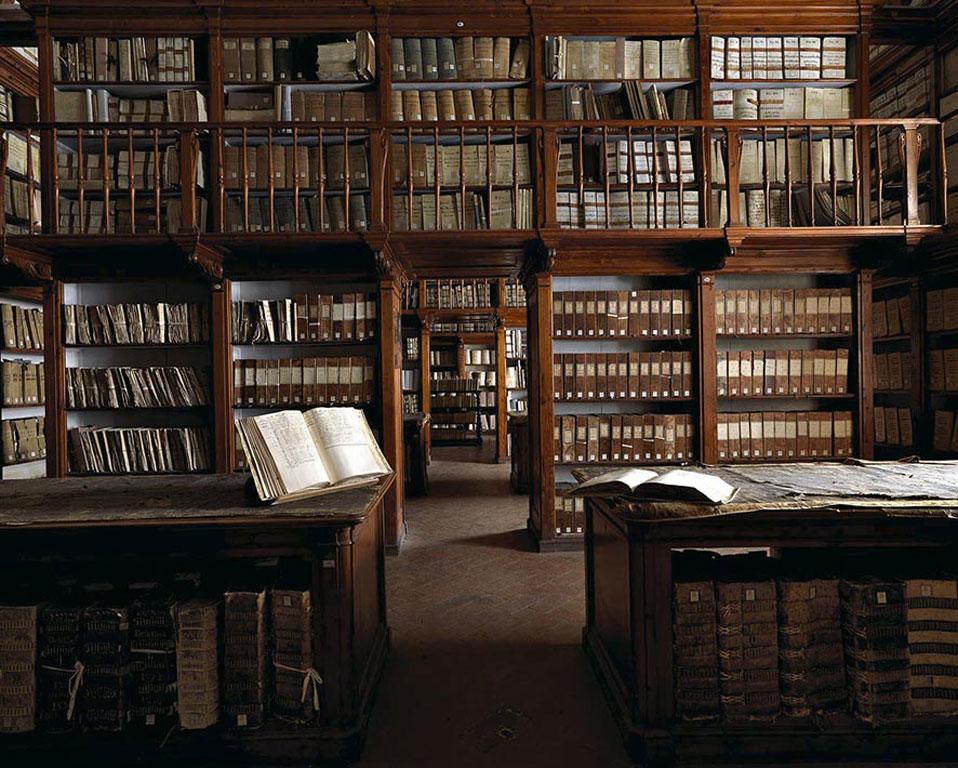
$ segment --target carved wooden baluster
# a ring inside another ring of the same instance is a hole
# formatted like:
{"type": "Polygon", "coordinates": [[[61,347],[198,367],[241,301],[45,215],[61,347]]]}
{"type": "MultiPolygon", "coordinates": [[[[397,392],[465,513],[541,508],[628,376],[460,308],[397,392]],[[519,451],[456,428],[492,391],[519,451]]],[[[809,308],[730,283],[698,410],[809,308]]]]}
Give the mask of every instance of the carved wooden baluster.
{"type": "Polygon", "coordinates": [[[325,157],[324,129],[320,126],[317,137],[318,143],[319,179],[319,185],[318,208],[319,222],[318,231],[325,231],[326,226],[325,215],[326,168],[325,157]]]}
{"type": "MultiPolygon", "coordinates": [[[[414,229],[413,224],[413,180],[412,133],[411,128],[406,127],[406,153],[407,173],[406,177],[407,191],[407,228],[410,230],[414,229]]],[[[438,212],[438,198],[436,208],[438,212]]]]}
{"type": "MultiPolygon", "coordinates": [[[[518,149],[518,142],[517,127],[513,124],[512,131],[513,178],[513,196],[512,204],[513,210],[513,224],[516,229],[520,228],[519,215],[519,188],[518,149]]],[[[490,198],[488,211],[491,210],[491,200],[490,198]]]]}
{"type": "Polygon", "coordinates": [[[681,140],[681,128],[676,125],[675,134],[677,161],[678,201],[678,224],[679,228],[684,228],[684,187],[682,161],[681,140]]]}
{"type": "Polygon", "coordinates": [[[276,232],[275,219],[275,173],[273,153],[273,131],[270,126],[267,130],[267,141],[268,197],[269,214],[268,221],[270,232],[276,232]]]}
{"type": "MultiPolygon", "coordinates": [[[[35,216],[35,184],[33,158],[33,137],[32,130],[28,128],[26,131],[26,137],[27,155],[26,159],[27,165],[27,175],[28,183],[27,187],[28,197],[27,213],[28,219],[28,231],[30,235],[35,234],[35,227],[37,216],[35,216]]],[[[4,173],[0,173],[0,179],[4,178],[4,173]]]]}
{"type": "Polygon", "coordinates": [[[837,168],[836,164],[835,151],[834,125],[829,125],[828,131],[829,135],[830,157],[830,179],[832,202],[832,226],[838,226],[838,205],[837,201],[838,197],[837,168]]]}
{"type": "MultiPolygon", "coordinates": [[[[442,179],[440,171],[441,162],[440,141],[440,136],[438,127],[434,127],[433,132],[434,175],[433,177],[434,195],[434,229],[438,231],[441,225],[440,212],[441,186],[442,179]]],[[[424,227],[426,222],[423,222],[424,227]]]]}
{"type": "Polygon", "coordinates": [[[657,130],[654,125],[651,129],[651,145],[652,149],[651,156],[653,194],[653,207],[654,227],[659,229],[659,188],[658,165],[658,155],[657,130]]]}
{"type": "Polygon", "coordinates": [[[702,226],[707,227],[712,226],[711,198],[712,181],[710,143],[711,136],[708,128],[702,126],[695,128],[701,155],[702,180],[699,189],[700,193],[699,204],[702,226]]]}
{"type": "MultiPolygon", "coordinates": [[[[583,128],[580,124],[578,127],[578,143],[577,147],[578,161],[578,166],[577,170],[578,176],[578,197],[577,206],[578,210],[584,212],[585,208],[584,188],[585,182],[584,159],[584,150],[583,145],[584,139],[583,132],[583,128]]],[[[583,227],[586,222],[583,221],[583,227]]]]}
{"type": "Polygon", "coordinates": [[[459,229],[465,229],[465,198],[466,194],[465,185],[464,162],[464,127],[460,125],[459,132],[459,181],[460,195],[459,206],[460,210],[459,215],[459,229]]]}
{"type": "Polygon", "coordinates": [[[158,130],[154,128],[153,131],[153,195],[154,223],[155,231],[159,232],[161,228],[161,189],[162,179],[160,169],[160,154],[158,130]]]}
{"type": "Polygon", "coordinates": [[[221,232],[225,232],[225,214],[226,202],[225,181],[226,147],[224,133],[222,127],[216,129],[215,134],[215,140],[219,149],[218,178],[218,183],[219,207],[216,225],[216,231],[221,232]]]}
{"type": "Polygon", "coordinates": [[[877,195],[878,199],[878,226],[883,225],[883,207],[884,185],[884,172],[881,148],[881,126],[876,124],[875,128],[876,140],[875,144],[876,150],[877,195]]]}
{"type": "Polygon", "coordinates": [[[108,138],[108,129],[104,128],[101,131],[101,149],[102,153],[101,162],[101,175],[103,186],[104,194],[103,215],[101,221],[101,232],[107,233],[111,231],[111,221],[110,210],[111,192],[110,177],[108,171],[108,159],[109,155],[108,138]]]}
{"type": "Polygon", "coordinates": [[[249,146],[248,141],[248,129],[244,126],[242,129],[242,151],[241,155],[242,169],[242,182],[243,226],[244,232],[250,232],[249,213],[249,185],[248,150],[249,146]]]}
{"type": "Polygon", "coordinates": [[[127,141],[128,167],[127,178],[130,209],[130,228],[132,234],[136,234],[136,220],[134,164],[133,159],[134,155],[133,142],[133,132],[131,127],[127,128],[127,141]]]}
{"type": "Polygon", "coordinates": [[[861,174],[859,153],[860,149],[860,135],[858,127],[851,125],[853,146],[852,145],[853,157],[853,183],[854,205],[854,224],[857,226],[861,225],[863,218],[863,195],[861,174]]]}
{"type": "Polygon", "coordinates": [[[344,207],[345,229],[350,232],[352,228],[352,220],[349,202],[350,200],[351,175],[349,157],[349,130],[348,126],[344,126],[343,133],[344,161],[344,207]]]}
{"type": "Polygon", "coordinates": [[[77,167],[79,214],[79,232],[86,234],[85,190],[85,167],[86,165],[83,145],[84,133],[83,129],[77,129],[76,133],[77,137],[77,167]]]}
{"type": "Polygon", "coordinates": [[[948,169],[946,159],[946,147],[945,124],[944,122],[937,126],[939,142],[939,146],[940,180],[939,191],[941,202],[942,225],[948,225],[948,169]]]}
{"type": "Polygon", "coordinates": [[[610,170],[608,160],[608,130],[607,125],[602,125],[602,164],[603,178],[604,200],[604,217],[605,229],[610,229],[610,202],[611,188],[609,176],[610,170]]]}
{"type": "MultiPolygon", "coordinates": [[[[0,131],[0,179],[5,179],[9,155],[9,144],[7,136],[4,132],[0,131]]],[[[0,184],[0,238],[6,235],[6,196],[7,184],[0,184]]],[[[58,186],[58,180],[56,182],[58,186]]]]}
{"type": "Polygon", "coordinates": [[[294,196],[293,200],[294,220],[294,232],[300,232],[300,183],[299,176],[300,172],[298,155],[299,141],[298,126],[294,125],[292,129],[292,143],[293,159],[293,186],[294,196]]]}
{"type": "MultiPolygon", "coordinates": [[[[60,213],[60,187],[59,166],[59,162],[53,162],[53,186],[54,190],[53,201],[53,221],[49,230],[54,233],[59,233],[60,213]]],[[[59,145],[58,139],[59,133],[55,127],[52,132],[52,144],[55,149],[59,145]]],[[[0,174],[1,178],[5,174],[0,174]]]]}
{"type": "Polygon", "coordinates": [[[634,212],[634,183],[635,169],[633,145],[633,129],[630,124],[626,130],[627,152],[627,172],[628,174],[627,189],[629,212],[629,229],[635,229],[634,212]]]}
{"type": "Polygon", "coordinates": [[[809,213],[809,222],[810,226],[815,226],[815,188],[813,158],[813,127],[810,125],[806,127],[807,151],[807,173],[808,191],[809,213]]]}
{"type": "Polygon", "coordinates": [[[493,183],[492,168],[494,161],[492,146],[491,126],[486,125],[486,183],[487,199],[489,202],[488,211],[490,215],[489,228],[491,228],[491,210],[492,206],[491,202],[493,198],[493,183]]]}
{"type": "Polygon", "coordinates": [[[793,226],[792,197],[792,178],[790,157],[791,155],[789,141],[790,143],[790,127],[786,124],[784,129],[785,139],[785,174],[786,196],[786,206],[787,226],[793,226]]]}
{"type": "Polygon", "coordinates": [[[771,186],[768,159],[768,127],[763,125],[762,129],[763,171],[764,212],[765,227],[771,227],[771,186]]]}

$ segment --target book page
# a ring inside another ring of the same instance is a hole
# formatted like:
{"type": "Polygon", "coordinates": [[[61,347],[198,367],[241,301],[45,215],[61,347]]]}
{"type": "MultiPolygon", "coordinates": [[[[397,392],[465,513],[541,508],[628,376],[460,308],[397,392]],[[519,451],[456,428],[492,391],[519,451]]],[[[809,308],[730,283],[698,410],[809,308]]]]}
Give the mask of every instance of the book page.
{"type": "Polygon", "coordinates": [[[640,485],[657,477],[654,471],[635,468],[624,468],[608,472],[584,482],[571,491],[569,495],[579,496],[592,495],[626,495],[640,485]]]}
{"type": "MultiPolygon", "coordinates": [[[[672,470],[645,484],[649,486],[668,487],[696,491],[703,499],[715,503],[727,503],[738,491],[719,477],[685,470],[672,470]]],[[[687,494],[675,493],[676,498],[681,498],[687,494]]]]}
{"type": "MultiPolygon", "coordinates": [[[[295,492],[311,486],[321,486],[330,483],[330,476],[316,447],[303,415],[297,411],[280,411],[275,413],[254,417],[255,431],[274,466],[256,464],[261,473],[265,469],[268,477],[271,468],[275,470],[275,478],[279,481],[280,487],[275,489],[280,493],[268,493],[267,498],[295,492]]],[[[263,459],[255,449],[247,453],[253,467],[253,458],[263,459]]],[[[259,490],[260,480],[254,471],[254,476],[259,490]]],[[[243,433],[249,435],[244,425],[243,433]]]]}
{"type": "Polygon", "coordinates": [[[361,410],[352,408],[316,408],[305,412],[305,420],[314,442],[326,465],[332,483],[339,483],[352,478],[389,474],[391,468],[381,452],[361,410]]]}

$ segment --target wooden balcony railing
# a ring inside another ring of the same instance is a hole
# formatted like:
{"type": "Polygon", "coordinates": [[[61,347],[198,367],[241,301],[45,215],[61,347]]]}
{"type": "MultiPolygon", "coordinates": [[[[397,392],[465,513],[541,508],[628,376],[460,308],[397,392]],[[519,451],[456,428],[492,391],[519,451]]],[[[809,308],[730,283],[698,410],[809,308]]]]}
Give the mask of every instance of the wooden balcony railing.
{"type": "Polygon", "coordinates": [[[418,230],[649,229],[937,226],[948,223],[944,125],[935,119],[867,120],[657,121],[486,123],[313,123],[97,124],[9,123],[2,126],[0,231],[4,234],[134,235],[200,231],[249,235],[264,233],[345,233],[418,230]]]}

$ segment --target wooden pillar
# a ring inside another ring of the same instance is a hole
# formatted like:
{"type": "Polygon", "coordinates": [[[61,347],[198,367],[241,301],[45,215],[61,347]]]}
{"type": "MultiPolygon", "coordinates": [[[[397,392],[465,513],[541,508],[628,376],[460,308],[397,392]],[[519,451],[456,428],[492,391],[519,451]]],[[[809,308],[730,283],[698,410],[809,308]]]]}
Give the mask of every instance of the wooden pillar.
{"type": "MultiPolygon", "coordinates": [[[[429,316],[425,316],[422,321],[420,341],[420,404],[422,412],[427,415],[431,414],[431,387],[430,364],[431,337],[433,318],[429,316]]],[[[427,462],[431,456],[431,424],[425,431],[427,462]]]]}
{"type": "Polygon", "coordinates": [[[907,127],[904,131],[902,139],[904,177],[905,181],[904,222],[906,226],[920,225],[919,207],[918,170],[922,138],[915,127],[907,127]]]}
{"type": "Polygon", "coordinates": [[[528,276],[525,282],[527,306],[529,385],[530,501],[529,528],[540,544],[555,542],[555,499],[554,434],[554,405],[552,389],[552,344],[553,328],[552,305],[552,277],[548,272],[540,271],[528,276]]]}
{"type": "Polygon", "coordinates": [[[728,218],[727,222],[715,222],[715,226],[726,227],[745,227],[739,197],[742,145],[742,136],[737,128],[729,128],[726,132],[726,151],[727,206],[728,218]]]}
{"type": "Polygon", "coordinates": [[[65,385],[65,355],[63,345],[62,324],[63,282],[53,281],[43,287],[44,336],[45,434],[47,452],[46,463],[48,477],[64,477],[68,471],[68,456],[65,385]]]}
{"type": "MultiPolygon", "coordinates": [[[[188,129],[180,132],[179,139],[180,161],[180,174],[181,210],[180,231],[189,233],[197,231],[197,224],[196,165],[199,161],[199,152],[198,139],[194,130],[188,129]]],[[[159,221],[156,228],[161,229],[159,221]]]]}
{"type": "Polygon", "coordinates": [[[235,470],[235,435],[233,405],[234,400],[231,322],[231,281],[225,280],[211,287],[211,327],[210,331],[212,363],[212,374],[211,389],[213,400],[213,430],[214,472],[219,473],[229,473],[235,470]]]}
{"type": "Polygon", "coordinates": [[[556,210],[557,186],[557,171],[559,144],[559,134],[553,129],[546,129],[540,133],[541,159],[540,171],[537,180],[537,185],[540,192],[537,208],[539,217],[539,226],[545,229],[558,229],[556,210]]]}
{"type": "MultiPolygon", "coordinates": [[[[46,16],[39,15],[36,20],[38,53],[39,103],[39,122],[53,122],[55,118],[54,111],[54,66],[53,41],[46,16]]],[[[57,208],[56,191],[52,176],[48,176],[45,171],[55,169],[57,165],[57,155],[53,132],[49,130],[40,131],[40,166],[42,170],[37,170],[37,177],[41,179],[41,209],[42,231],[46,233],[57,233],[59,224],[55,212],[57,208]]],[[[47,445],[49,457],[50,444],[48,440],[47,445]]]]}
{"type": "MultiPolygon", "coordinates": [[[[857,274],[856,297],[857,324],[859,331],[856,340],[857,383],[858,413],[858,435],[857,446],[858,456],[865,459],[874,459],[874,431],[873,410],[874,406],[873,363],[873,331],[871,322],[872,312],[873,274],[871,270],[862,270],[857,274]]],[[[911,354],[916,354],[914,347],[911,354]]]]}
{"type": "Polygon", "coordinates": [[[696,395],[699,409],[698,418],[697,455],[704,464],[718,464],[717,426],[717,347],[715,305],[716,297],[715,285],[716,279],[715,272],[698,273],[696,286],[697,318],[696,330],[697,350],[696,395]]]}
{"type": "MultiPolygon", "coordinates": [[[[208,36],[208,80],[209,84],[208,107],[210,121],[214,123],[224,122],[225,105],[223,51],[220,9],[210,9],[208,36]]],[[[211,231],[218,232],[224,230],[223,222],[225,215],[222,192],[225,182],[225,165],[223,135],[221,131],[211,131],[209,144],[210,171],[207,176],[208,186],[210,190],[211,231]]],[[[201,222],[198,228],[202,231],[204,228],[201,222]]]]}
{"type": "Polygon", "coordinates": [[[394,554],[399,553],[405,533],[405,525],[403,507],[404,494],[403,459],[403,437],[401,367],[402,342],[401,333],[401,278],[390,273],[379,280],[379,327],[382,433],[383,451],[396,476],[395,481],[386,495],[384,501],[385,542],[387,551],[394,554]]]}
{"type": "Polygon", "coordinates": [[[506,369],[505,338],[506,328],[502,317],[496,317],[496,458],[498,462],[508,461],[507,438],[507,425],[508,403],[506,380],[506,369]]]}

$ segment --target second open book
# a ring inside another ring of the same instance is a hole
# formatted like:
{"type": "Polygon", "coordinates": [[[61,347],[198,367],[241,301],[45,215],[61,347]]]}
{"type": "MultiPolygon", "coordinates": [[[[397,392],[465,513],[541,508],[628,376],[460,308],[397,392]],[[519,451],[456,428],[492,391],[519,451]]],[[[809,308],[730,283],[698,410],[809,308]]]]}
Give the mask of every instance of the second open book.
{"type": "Polygon", "coordinates": [[[650,470],[635,468],[626,468],[612,471],[583,482],[570,492],[571,496],[594,497],[623,496],[633,500],[670,500],[717,504],[724,504],[732,499],[737,489],[714,475],[677,469],[660,474],[650,470]]]}
{"type": "Polygon", "coordinates": [[[288,410],[240,419],[237,423],[238,433],[249,463],[258,496],[262,501],[279,502],[291,501],[349,488],[372,484],[392,471],[381,451],[362,411],[354,408],[315,408],[305,412],[288,410]]]}

